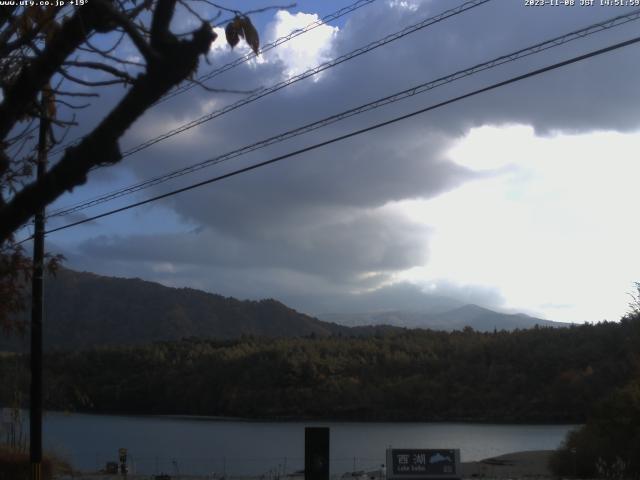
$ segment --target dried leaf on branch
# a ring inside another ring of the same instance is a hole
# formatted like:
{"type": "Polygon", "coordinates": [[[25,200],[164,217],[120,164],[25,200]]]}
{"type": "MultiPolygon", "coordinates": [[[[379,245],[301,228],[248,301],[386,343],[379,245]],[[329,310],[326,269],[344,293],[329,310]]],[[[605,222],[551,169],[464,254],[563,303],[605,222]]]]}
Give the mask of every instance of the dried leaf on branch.
{"type": "Polygon", "coordinates": [[[250,20],[247,16],[237,16],[226,26],[225,31],[227,41],[232,48],[236,46],[239,42],[240,38],[243,38],[252,49],[257,56],[259,49],[259,36],[257,31],[250,20]]]}

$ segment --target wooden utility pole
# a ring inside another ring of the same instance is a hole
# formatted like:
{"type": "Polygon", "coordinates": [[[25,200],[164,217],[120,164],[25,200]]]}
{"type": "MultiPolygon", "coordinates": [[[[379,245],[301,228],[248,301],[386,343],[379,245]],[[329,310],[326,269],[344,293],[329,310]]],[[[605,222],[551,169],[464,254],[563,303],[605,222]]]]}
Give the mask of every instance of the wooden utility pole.
{"type": "MultiPolygon", "coordinates": [[[[31,480],[41,480],[42,450],[42,399],[43,395],[42,364],[42,331],[43,307],[44,244],[45,214],[44,208],[36,213],[34,221],[32,296],[31,327],[31,345],[30,366],[31,374],[30,397],[30,448],[31,480]]],[[[48,144],[47,140],[49,125],[48,113],[45,104],[46,96],[43,92],[39,130],[37,165],[37,180],[41,179],[46,171],[48,144]]]]}

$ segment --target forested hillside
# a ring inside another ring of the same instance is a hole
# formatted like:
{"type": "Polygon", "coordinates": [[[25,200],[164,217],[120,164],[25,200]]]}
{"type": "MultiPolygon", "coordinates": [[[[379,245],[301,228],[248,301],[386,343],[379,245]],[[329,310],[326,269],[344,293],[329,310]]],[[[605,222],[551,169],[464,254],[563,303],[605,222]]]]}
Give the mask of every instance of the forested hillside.
{"type": "MultiPolygon", "coordinates": [[[[435,314],[409,313],[383,313],[359,326],[341,324],[342,316],[322,321],[290,308],[276,300],[244,301],[189,288],[174,288],[139,279],[115,278],[61,268],[56,275],[46,279],[45,296],[44,346],[46,350],[76,350],[100,346],[139,345],[192,337],[218,339],[237,339],[244,335],[271,337],[325,336],[338,335],[351,336],[375,334],[379,332],[400,331],[405,327],[418,328],[431,328],[451,331],[468,325],[477,330],[488,331],[531,327],[537,324],[541,326],[567,326],[565,324],[519,315],[507,315],[473,305],[465,305],[435,314]]],[[[0,335],[0,351],[28,351],[28,336],[23,338],[0,335]]],[[[29,324],[29,310],[23,313],[24,323],[29,324]]]]}
{"type": "MultiPolygon", "coordinates": [[[[45,291],[45,307],[44,340],[46,349],[81,349],[101,345],[123,345],[142,344],[165,340],[176,340],[192,336],[225,339],[237,338],[244,334],[267,336],[328,335],[348,332],[347,327],[321,321],[296,311],[275,300],[243,301],[188,288],[172,288],[148,281],[101,276],[90,273],[61,269],[56,276],[47,280],[45,291]]],[[[20,342],[0,334],[0,349],[16,350],[20,342]]]]}
{"type": "MultiPolygon", "coordinates": [[[[564,329],[540,328],[510,332],[480,333],[467,329],[461,332],[409,331],[357,338],[340,336],[272,339],[247,337],[233,341],[190,340],[158,343],[150,346],[102,348],[81,352],[48,354],[45,359],[46,408],[92,412],[215,415],[257,418],[331,418],[367,420],[457,420],[521,422],[583,422],[594,404],[613,390],[640,376],[640,320],[637,316],[616,323],[576,326],[564,329]]],[[[0,359],[0,378],[16,378],[26,393],[26,357],[11,356],[0,359]]],[[[0,384],[0,403],[8,404],[16,383],[7,381],[0,384]]]]}

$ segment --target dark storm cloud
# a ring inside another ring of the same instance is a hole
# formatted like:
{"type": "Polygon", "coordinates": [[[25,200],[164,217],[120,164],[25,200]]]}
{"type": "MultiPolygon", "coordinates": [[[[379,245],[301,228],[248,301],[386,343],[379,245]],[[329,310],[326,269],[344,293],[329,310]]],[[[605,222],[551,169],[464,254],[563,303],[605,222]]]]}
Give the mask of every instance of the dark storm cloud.
{"type": "MultiPolygon", "coordinates": [[[[387,279],[389,273],[424,264],[429,232],[379,209],[387,203],[407,199],[430,198],[453,189],[478,175],[449,161],[445,152],[473,126],[521,123],[534,126],[541,135],[555,131],[584,132],[599,129],[632,129],[640,126],[640,89],[634,88],[640,73],[640,50],[633,48],[514,85],[290,160],[172,198],[164,203],[185,219],[205,227],[200,234],[148,235],[96,238],[84,243],[79,251],[105,261],[142,262],[168,262],[182,266],[181,278],[192,278],[211,289],[221,287],[195,265],[224,272],[229,282],[244,278],[247,290],[282,293],[308,289],[364,288],[387,279]],[[267,278],[280,275],[278,285],[269,290],[267,278]]],[[[371,100],[623,12],[622,8],[591,7],[531,8],[511,0],[497,0],[323,73],[318,81],[307,80],[126,159],[126,167],[142,179],[216,155],[371,100]]],[[[259,161],[419,108],[511,76],[626,38],[638,26],[634,23],[617,31],[603,34],[487,72],[248,156],[246,161],[259,161]]],[[[398,2],[379,2],[354,14],[336,37],[332,56],[337,56],[451,6],[450,2],[421,2],[416,10],[398,7],[398,2]]],[[[126,147],[236,100],[233,96],[208,94],[197,88],[148,112],[123,142],[126,147]]],[[[266,63],[245,65],[220,76],[215,85],[226,88],[252,88],[280,81],[284,67],[282,61],[268,55],[266,63]]],[[[494,306],[501,300],[498,294],[467,286],[466,292],[452,284],[440,287],[471,302],[494,306]]],[[[184,178],[186,184],[244,164],[240,160],[184,178]]],[[[214,55],[214,64],[222,64],[237,53],[225,52],[214,55]]],[[[388,291],[400,301],[403,292],[388,291]]],[[[163,185],[146,194],[166,191],[163,185]]]]}
{"type": "MultiPolygon", "coordinates": [[[[636,50],[627,50],[511,87],[406,122],[306,156],[304,161],[288,161],[283,170],[264,169],[241,178],[249,193],[242,191],[232,204],[241,206],[255,198],[261,198],[279,205],[295,200],[312,204],[375,206],[403,198],[434,195],[451,188],[468,178],[460,169],[441,161],[445,149],[471,126],[487,123],[530,123],[540,130],[559,129],[633,128],[639,124],[635,99],[640,93],[628,87],[638,64],[636,50]]],[[[132,162],[132,167],[143,177],[160,169],[184,165],[186,159],[205,158],[284,130],[434,77],[615,14],[621,10],[601,7],[550,10],[525,8],[518,2],[496,1],[380,49],[327,72],[317,83],[306,81],[200,127],[189,140],[169,141],[132,162]],[[143,160],[147,154],[154,162],[143,160]]],[[[512,66],[500,68],[451,87],[414,98],[395,108],[385,109],[312,135],[306,144],[389,117],[391,112],[408,111],[464,91],[466,87],[476,87],[584,50],[583,45],[602,45],[604,37],[600,35],[581,43],[538,57],[532,57],[512,66]]],[[[363,10],[346,25],[337,39],[335,56],[443,8],[443,2],[427,2],[416,12],[381,5],[363,10]]],[[[168,103],[163,114],[149,114],[148,119],[160,131],[165,130],[166,118],[172,111],[193,112],[206,101],[204,94],[193,94],[168,103]]],[[[276,78],[272,63],[250,67],[244,66],[229,72],[231,78],[258,78],[271,85],[276,78]]],[[[235,197],[220,184],[206,191],[211,199],[235,197]]],[[[180,113],[174,115],[175,122],[184,119],[180,113]]],[[[288,151],[293,147],[284,147],[274,152],[288,151]]],[[[256,158],[269,158],[267,153],[256,158]]]]}
{"type": "MultiPolygon", "coordinates": [[[[446,161],[440,157],[438,150],[448,143],[433,135],[419,136],[410,131],[397,131],[396,140],[401,139],[401,147],[390,142],[385,137],[371,135],[368,142],[357,142],[343,146],[334,146],[233,178],[170,200],[174,209],[185,218],[247,236],[266,231],[294,228],[304,230],[304,225],[331,218],[346,210],[364,210],[380,207],[389,202],[410,198],[431,197],[453,188],[464,181],[475,177],[466,169],[446,161]]],[[[271,155],[256,159],[265,159],[277,154],[275,150],[271,155]]],[[[206,173],[216,175],[215,170],[206,173]]]]}
{"type": "Polygon", "coordinates": [[[186,234],[144,235],[126,237],[99,237],[83,243],[78,250],[83,254],[98,259],[213,266],[244,269],[284,269],[321,276],[333,281],[344,283],[357,280],[356,275],[363,273],[386,273],[411,267],[416,261],[424,262],[426,258],[425,229],[395,216],[373,213],[324,224],[314,224],[310,219],[307,225],[277,232],[269,231],[260,236],[238,238],[211,230],[193,232],[186,234]]]}
{"type": "Polygon", "coordinates": [[[53,228],[69,224],[69,223],[80,222],[84,221],[88,225],[95,225],[97,221],[86,221],[88,219],[88,215],[83,212],[79,212],[75,213],[70,213],[66,215],[58,217],[56,216],[50,217],[48,220],[48,227],[53,228]]]}

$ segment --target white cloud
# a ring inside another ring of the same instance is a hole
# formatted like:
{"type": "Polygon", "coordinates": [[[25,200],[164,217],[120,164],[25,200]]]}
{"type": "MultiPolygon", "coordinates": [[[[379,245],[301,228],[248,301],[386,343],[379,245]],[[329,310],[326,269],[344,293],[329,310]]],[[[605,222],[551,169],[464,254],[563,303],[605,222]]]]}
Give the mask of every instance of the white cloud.
{"type": "Polygon", "coordinates": [[[156,262],[151,265],[151,270],[156,273],[176,273],[176,268],[174,264],[170,262],[156,262]]]}
{"type": "Polygon", "coordinates": [[[226,37],[225,29],[221,27],[214,27],[214,32],[217,36],[216,40],[211,44],[210,53],[214,59],[218,58],[223,55],[234,51],[236,56],[241,56],[245,55],[251,51],[251,47],[242,39],[236,46],[232,47],[228,44],[226,37]]]}
{"type": "MultiPolygon", "coordinates": [[[[273,59],[283,63],[286,76],[294,76],[330,59],[333,41],[339,30],[339,28],[324,24],[279,46],[265,55],[268,59],[273,59]]],[[[295,30],[303,28],[319,19],[318,14],[309,14],[300,12],[292,14],[285,10],[277,11],[275,19],[267,28],[267,43],[289,34],[295,30]]],[[[319,79],[316,75],[315,80],[319,79]]]]}
{"type": "MultiPolygon", "coordinates": [[[[147,221],[142,227],[133,215],[101,221],[87,231],[121,235],[118,245],[97,241],[94,249],[102,249],[105,268],[139,269],[143,259],[173,262],[179,273],[163,275],[192,285],[197,281],[228,294],[260,296],[312,292],[330,299],[335,291],[361,291],[405,278],[422,285],[483,286],[491,291],[492,307],[505,298],[507,305],[565,320],[615,319],[627,306],[626,294],[639,269],[633,253],[638,241],[633,200],[638,172],[632,153],[638,151],[637,135],[596,131],[631,132],[640,128],[640,89],[630,87],[640,72],[639,50],[629,48],[466,100],[389,127],[175,197],[160,204],[173,211],[172,221],[147,221]],[[209,265],[203,266],[203,256],[185,230],[202,227],[209,265]],[[193,259],[174,258],[177,251],[193,254],[193,259]],[[532,128],[547,135],[535,137],[532,128]]],[[[328,70],[320,82],[303,81],[141,153],[139,158],[123,163],[126,172],[145,179],[236,148],[617,14],[623,10],[602,8],[560,9],[550,17],[546,9],[527,9],[510,0],[491,2],[328,70]]],[[[394,2],[376,2],[349,15],[339,29],[324,25],[269,52],[261,62],[253,61],[228,71],[210,83],[221,88],[249,89],[272,85],[290,75],[374,41],[447,8],[444,2],[394,2]]],[[[486,72],[288,141],[234,162],[174,182],[181,185],[249,162],[260,161],[376,123],[636,34],[633,23],[486,72]]],[[[128,141],[139,141],[236,99],[195,89],[156,108],[133,128],[128,141]]],[[[265,43],[319,18],[315,14],[279,12],[260,33],[265,43]]],[[[249,51],[243,42],[232,52],[222,35],[215,43],[211,66],[201,63],[201,75],[249,51]]],[[[148,193],[164,193],[169,187],[165,184],[148,193]]],[[[98,263],[99,252],[86,258],[98,263]]]]}
{"type": "Polygon", "coordinates": [[[419,4],[416,2],[411,2],[404,0],[389,0],[388,3],[389,7],[394,8],[405,9],[414,12],[419,8],[419,4]]]}
{"type": "Polygon", "coordinates": [[[640,134],[601,133],[536,137],[529,126],[476,128],[449,152],[455,162],[468,166],[477,165],[481,168],[511,167],[505,174],[489,179],[476,181],[433,200],[403,202],[395,207],[435,229],[430,243],[431,259],[427,266],[406,271],[400,278],[422,283],[432,278],[447,278],[457,282],[490,285],[499,289],[508,300],[505,306],[533,311],[554,320],[577,321],[615,320],[626,311],[627,295],[640,270],[637,247],[640,241],[640,225],[629,216],[636,193],[640,169],[636,153],[640,148],[640,134]]]}

